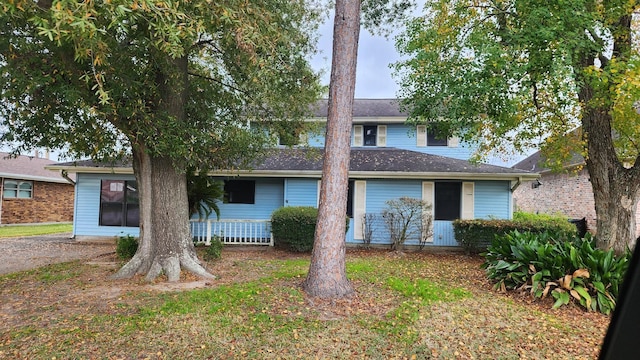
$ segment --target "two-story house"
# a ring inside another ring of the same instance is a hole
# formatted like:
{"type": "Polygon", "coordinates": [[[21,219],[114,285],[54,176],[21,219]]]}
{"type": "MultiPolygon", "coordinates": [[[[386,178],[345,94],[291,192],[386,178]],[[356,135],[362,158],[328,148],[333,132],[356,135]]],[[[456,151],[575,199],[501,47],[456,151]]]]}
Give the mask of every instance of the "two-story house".
{"type": "MultiPolygon", "coordinates": [[[[393,99],[356,99],[354,105],[347,213],[351,220],[346,240],[349,245],[362,243],[364,236],[363,220],[366,214],[379,214],[385,209],[387,200],[409,197],[420,199],[432,205],[433,235],[428,241],[429,246],[457,246],[451,221],[460,218],[472,219],[500,218],[507,219],[512,216],[513,208],[512,192],[522,181],[535,179],[537,174],[522,170],[484,164],[473,164],[467,161],[474,150],[456,138],[439,139],[428,132],[425,125],[411,126],[406,124],[406,115],[399,111],[398,101],[393,99]]],[[[283,206],[317,206],[322,170],[322,156],[324,144],[324,130],[301,137],[306,146],[278,147],[270,151],[263,161],[250,169],[214,172],[209,175],[225,182],[225,202],[220,205],[220,218],[204,222],[194,221],[192,228],[195,236],[219,235],[226,243],[270,243],[269,219],[274,210],[283,206]]],[[[115,236],[121,234],[137,235],[138,207],[133,172],[130,167],[107,167],[87,161],[49,166],[53,170],[64,170],[77,173],[76,206],[74,221],[74,236],[115,236]]],[[[373,244],[385,244],[390,242],[389,234],[379,227],[370,239],[373,244]]],[[[312,122],[326,123],[327,100],[319,103],[312,122]]],[[[417,244],[418,239],[409,239],[406,245],[417,244]]]]}

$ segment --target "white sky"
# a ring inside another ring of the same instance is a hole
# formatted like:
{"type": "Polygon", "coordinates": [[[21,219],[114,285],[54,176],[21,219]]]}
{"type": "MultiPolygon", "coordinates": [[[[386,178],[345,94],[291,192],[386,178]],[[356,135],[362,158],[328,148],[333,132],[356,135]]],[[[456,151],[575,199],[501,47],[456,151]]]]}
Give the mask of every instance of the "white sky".
{"type": "MultiPolygon", "coordinates": [[[[357,65],[355,98],[396,98],[399,87],[391,75],[392,71],[389,66],[400,58],[395,48],[395,41],[392,36],[388,39],[382,36],[373,36],[362,27],[360,34],[357,65]]],[[[320,36],[318,47],[321,52],[311,60],[311,65],[315,70],[324,70],[322,81],[323,85],[329,85],[332,47],[333,13],[320,28],[320,36]]]]}

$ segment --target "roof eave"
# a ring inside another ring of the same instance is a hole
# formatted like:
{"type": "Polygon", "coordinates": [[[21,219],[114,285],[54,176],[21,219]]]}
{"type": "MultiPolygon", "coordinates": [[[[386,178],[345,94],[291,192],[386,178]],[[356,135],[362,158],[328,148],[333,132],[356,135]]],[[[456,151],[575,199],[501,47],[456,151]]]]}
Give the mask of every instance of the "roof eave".
{"type": "Polygon", "coordinates": [[[57,178],[40,176],[26,175],[22,174],[6,173],[0,173],[0,178],[7,178],[19,180],[36,181],[44,182],[61,183],[67,183],[67,180],[61,178],[57,178]]]}

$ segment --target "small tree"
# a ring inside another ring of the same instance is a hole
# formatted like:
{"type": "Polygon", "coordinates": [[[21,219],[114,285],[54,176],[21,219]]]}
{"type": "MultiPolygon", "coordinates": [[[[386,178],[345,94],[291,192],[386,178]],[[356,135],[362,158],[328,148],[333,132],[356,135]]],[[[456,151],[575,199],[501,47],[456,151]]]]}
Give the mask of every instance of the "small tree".
{"type": "Polygon", "coordinates": [[[382,217],[390,235],[391,241],[391,250],[398,250],[402,247],[406,240],[410,238],[418,238],[421,248],[430,237],[431,229],[431,205],[421,200],[408,197],[401,197],[399,198],[386,201],[387,207],[382,213],[382,217]]]}
{"type": "Polygon", "coordinates": [[[373,235],[375,231],[376,223],[378,220],[378,214],[366,213],[362,215],[362,225],[363,241],[365,248],[369,248],[372,241],[373,235]]]}

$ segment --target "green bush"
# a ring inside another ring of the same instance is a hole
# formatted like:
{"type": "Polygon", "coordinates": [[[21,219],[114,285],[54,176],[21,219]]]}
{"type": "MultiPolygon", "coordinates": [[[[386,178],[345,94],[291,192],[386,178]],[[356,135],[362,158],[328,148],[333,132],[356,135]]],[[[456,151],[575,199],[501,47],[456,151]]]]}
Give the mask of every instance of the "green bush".
{"type": "Polygon", "coordinates": [[[554,309],[566,304],[573,300],[589,310],[608,314],[614,309],[620,286],[626,272],[631,252],[617,258],[612,251],[603,251],[595,248],[595,242],[589,233],[584,239],[575,236],[563,241],[553,237],[547,232],[537,233],[513,231],[495,238],[484,254],[485,260],[484,265],[488,278],[496,282],[495,287],[504,290],[527,290],[536,298],[544,298],[550,295],[555,299],[554,309]]]}
{"type": "Polygon", "coordinates": [[[132,258],[135,254],[137,250],[138,246],[138,239],[130,235],[122,235],[118,236],[116,244],[116,254],[120,260],[127,260],[132,258]]]}
{"type": "Polygon", "coordinates": [[[203,257],[204,257],[204,260],[209,261],[216,260],[220,258],[222,253],[223,244],[219,237],[215,236],[211,239],[211,241],[210,245],[206,247],[203,257]]]}
{"type": "MultiPolygon", "coordinates": [[[[295,252],[307,252],[313,250],[314,235],[318,212],[318,208],[307,206],[286,206],[275,210],[272,214],[271,219],[272,230],[275,246],[282,247],[295,252]]],[[[349,218],[346,218],[347,230],[349,223],[349,218]]]]}
{"type": "Polygon", "coordinates": [[[547,233],[546,236],[557,239],[574,238],[577,233],[575,225],[570,222],[568,218],[560,215],[536,214],[519,212],[515,212],[513,220],[483,220],[479,219],[471,220],[456,219],[453,223],[455,238],[467,253],[477,253],[485,250],[496,236],[503,235],[513,231],[536,233],[547,233]]]}

